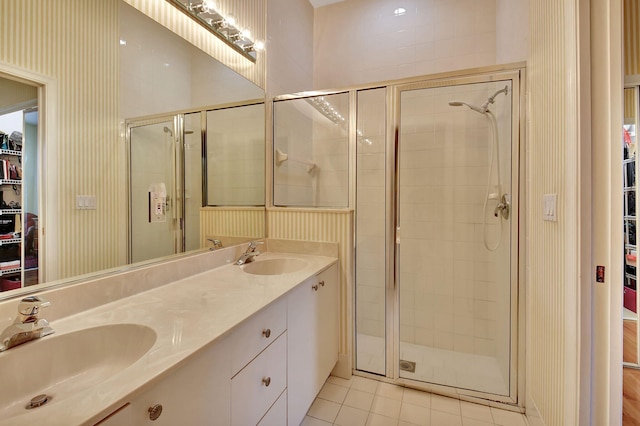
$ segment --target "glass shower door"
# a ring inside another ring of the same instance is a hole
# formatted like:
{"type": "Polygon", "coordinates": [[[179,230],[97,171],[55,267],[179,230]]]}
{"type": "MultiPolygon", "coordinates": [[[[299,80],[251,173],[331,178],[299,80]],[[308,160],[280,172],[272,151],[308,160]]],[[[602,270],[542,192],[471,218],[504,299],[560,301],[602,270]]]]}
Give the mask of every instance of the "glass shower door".
{"type": "Polygon", "coordinates": [[[512,80],[506,80],[441,87],[421,87],[416,84],[399,88],[399,120],[397,174],[397,227],[396,278],[399,291],[399,378],[508,397],[512,394],[515,345],[516,266],[512,267],[512,219],[514,214],[512,177],[512,80]]]}
{"type": "Polygon", "coordinates": [[[130,130],[129,156],[130,218],[130,262],[137,262],[169,255],[181,251],[180,222],[179,224],[180,211],[176,194],[176,131],[173,118],[164,121],[131,125],[130,130]]]}

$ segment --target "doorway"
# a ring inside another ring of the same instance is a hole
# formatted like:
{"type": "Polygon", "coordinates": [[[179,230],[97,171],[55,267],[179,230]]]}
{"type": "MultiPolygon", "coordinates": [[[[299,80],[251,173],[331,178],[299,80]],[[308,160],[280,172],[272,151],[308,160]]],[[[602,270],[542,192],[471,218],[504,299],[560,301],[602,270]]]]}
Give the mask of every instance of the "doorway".
{"type": "Polygon", "coordinates": [[[39,246],[42,242],[39,233],[40,216],[38,179],[39,163],[38,131],[39,125],[38,102],[38,91],[36,86],[0,76],[0,143],[0,291],[6,291],[38,284],[41,271],[39,246]]]}

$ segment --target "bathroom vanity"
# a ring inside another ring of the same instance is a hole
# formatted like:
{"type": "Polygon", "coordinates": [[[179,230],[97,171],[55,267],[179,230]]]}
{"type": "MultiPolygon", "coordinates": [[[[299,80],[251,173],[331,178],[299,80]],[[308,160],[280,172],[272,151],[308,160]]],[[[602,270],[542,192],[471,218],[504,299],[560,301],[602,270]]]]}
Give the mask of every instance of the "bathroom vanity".
{"type": "MultiPolygon", "coordinates": [[[[51,360],[52,376],[63,375],[50,383],[21,385],[29,377],[16,378],[13,393],[0,391],[0,425],[24,424],[141,425],[209,424],[214,425],[299,425],[338,359],[339,295],[338,263],[336,257],[268,252],[243,266],[228,264],[50,322],[56,334],[0,352],[0,368],[4,377],[8,367],[29,371],[30,365],[21,365],[23,358],[36,363],[41,348],[56,359],[51,360]],[[27,410],[23,407],[36,392],[50,395],[50,401],[39,408],[27,410]],[[90,350],[96,344],[103,349],[90,350]]],[[[57,308],[52,301],[51,312],[57,308]]]]}

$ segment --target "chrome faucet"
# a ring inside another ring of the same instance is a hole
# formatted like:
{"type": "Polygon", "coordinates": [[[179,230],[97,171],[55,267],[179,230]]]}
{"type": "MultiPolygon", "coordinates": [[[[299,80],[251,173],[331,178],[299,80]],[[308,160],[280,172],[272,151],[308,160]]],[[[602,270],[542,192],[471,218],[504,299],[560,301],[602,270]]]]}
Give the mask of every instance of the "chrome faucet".
{"type": "Polygon", "coordinates": [[[50,302],[37,296],[31,296],[22,299],[18,306],[18,314],[13,323],[5,329],[0,335],[0,351],[4,351],[10,348],[35,339],[54,333],[47,320],[39,317],[40,309],[46,307],[50,306],[50,302]]]}
{"type": "Polygon", "coordinates": [[[210,247],[210,251],[211,249],[212,251],[220,248],[224,248],[223,244],[222,243],[221,241],[222,240],[209,238],[206,240],[212,243],[212,247],[210,247]]]}
{"type": "Polygon", "coordinates": [[[258,245],[264,244],[264,242],[260,242],[252,241],[249,245],[245,252],[236,260],[235,265],[242,265],[250,262],[254,260],[254,257],[260,255],[260,251],[257,251],[256,249],[258,245]]]}

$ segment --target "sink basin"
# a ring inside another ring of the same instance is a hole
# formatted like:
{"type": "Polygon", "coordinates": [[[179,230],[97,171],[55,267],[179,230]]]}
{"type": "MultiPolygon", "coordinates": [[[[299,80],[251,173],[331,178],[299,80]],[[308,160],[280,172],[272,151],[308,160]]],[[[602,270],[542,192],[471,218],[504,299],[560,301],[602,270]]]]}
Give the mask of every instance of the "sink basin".
{"type": "Polygon", "coordinates": [[[277,275],[291,273],[298,271],[304,268],[307,264],[305,261],[293,258],[276,258],[274,259],[260,260],[247,264],[243,267],[244,272],[256,275],[277,275]]]}
{"type": "Polygon", "coordinates": [[[25,406],[36,396],[46,394],[50,399],[44,406],[31,410],[40,410],[77,392],[87,389],[110,378],[138,360],[152,347],[156,340],[156,333],[149,327],[133,324],[115,324],[85,329],[61,335],[53,335],[34,340],[0,353],[0,374],[2,381],[0,388],[0,418],[7,418],[26,413],[25,406]]]}

